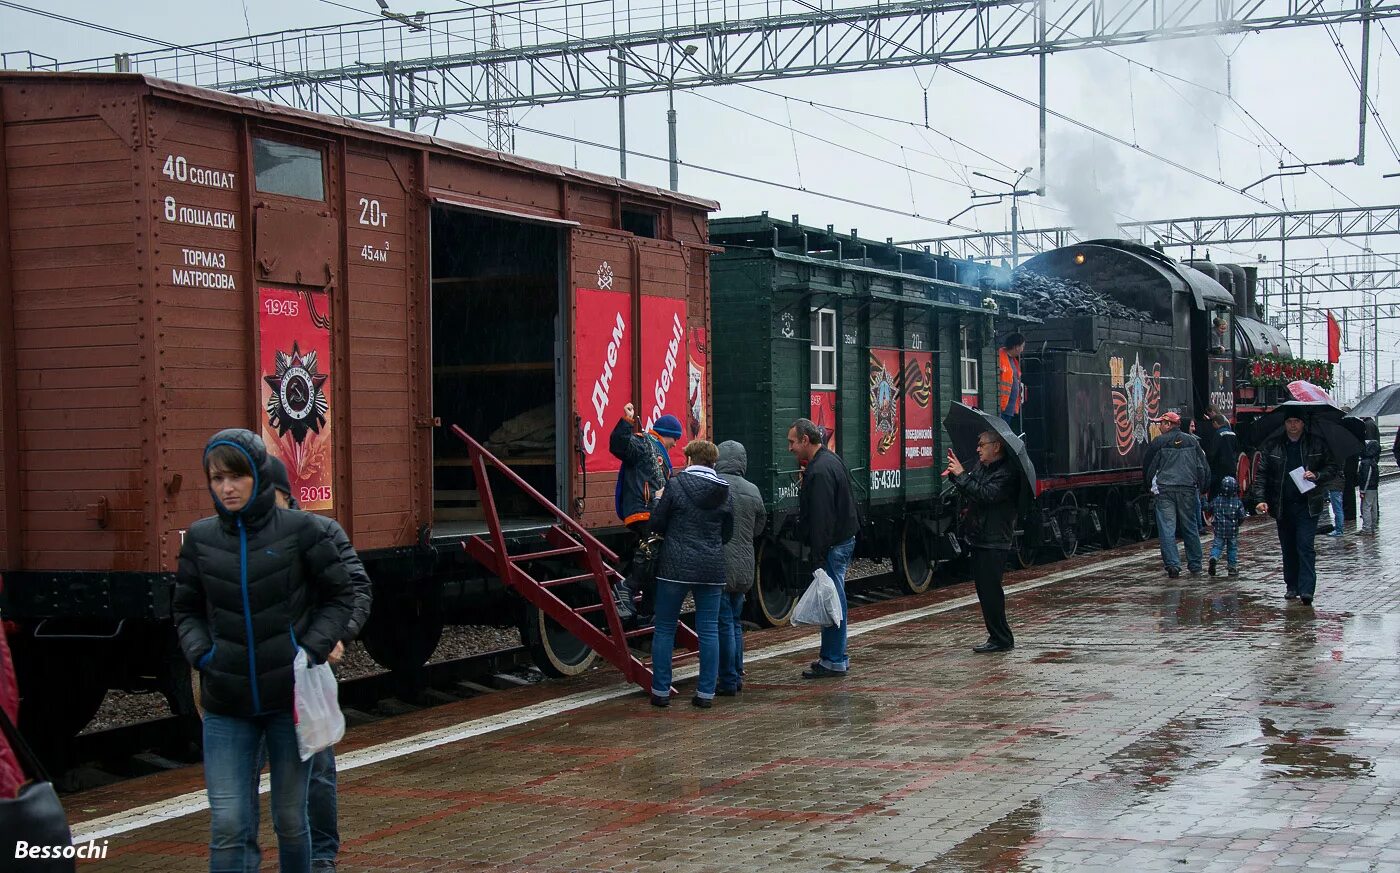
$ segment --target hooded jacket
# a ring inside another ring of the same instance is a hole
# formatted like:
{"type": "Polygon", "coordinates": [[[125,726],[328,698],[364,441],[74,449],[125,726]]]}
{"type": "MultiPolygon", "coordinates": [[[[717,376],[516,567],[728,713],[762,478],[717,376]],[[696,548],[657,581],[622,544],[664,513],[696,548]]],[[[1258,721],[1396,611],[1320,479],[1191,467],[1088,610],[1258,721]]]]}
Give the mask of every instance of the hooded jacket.
{"type": "Polygon", "coordinates": [[[693,465],[675,475],[651,514],[651,531],[665,536],[656,576],[660,580],[690,584],[722,585],[726,583],[725,554],[724,544],[732,538],[734,516],[729,485],[708,467],[693,465]]]}
{"type": "MultiPolygon", "coordinates": [[[[1271,517],[1278,518],[1285,499],[1285,489],[1290,481],[1286,449],[1287,435],[1282,433],[1266,442],[1261,449],[1262,469],[1253,482],[1251,489],[1251,503],[1266,502],[1271,517]]],[[[1305,470],[1315,473],[1317,485],[1305,495],[1307,508],[1311,515],[1319,516],[1327,502],[1327,484],[1340,476],[1340,470],[1325,442],[1305,430],[1300,438],[1300,449],[1305,470]]]]}
{"type": "Polygon", "coordinates": [[[1365,441],[1358,466],[1358,487],[1364,491],[1376,491],[1379,486],[1379,465],[1381,454],[1381,448],[1378,440],[1373,438],[1365,441]]]}
{"type": "Polygon", "coordinates": [[[1020,474],[1005,457],[985,466],[978,462],[969,470],[951,479],[963,498],[970,503],[968,538],[970,545],[979,548],[1008,550],[1012,547],[1020,493],[1020,474]]]}
{"type": "Polygon", "coordinates": [[[1143,469],[1146,482],[1150,483],[1155,479],[1159,488],[1185,488],[1204,491],[1210,483],[1210,471],[1198,438],[1177,428],[1161,434],[1149,444],[1144,455],[1143,469]]]}
{"type": "Polygon", "coordinates": [[[733,593],[746,593],[754,585],[755,569],[754,540],[764,531],[767,516],[762,496],[757,486],[744,477],[747,466],[747,455],[745,447],[737,441],[730,440],[719,444],[719,459],[716,465],[716,472],[728,483],[733,504],[733,534],[725,545],[726,591],[733,593]]]}
{"type": "MultiPolygon", "coordinates": [[[[362,561],[342,527],[334,519],[308,512],[311,517],[324,527],[331,538],[348,572],[354,592],[352,613],[342,639],[347,642],[357,638],[368,618],[372,606],[373,586],[362,561]]],[[[301,510],[300,506],[294,498],[287,496],[290,509],[301,510]]]]}
{"type": "Polygon", "coordinates": [[[651,517],[652,503],[665,486],[672,474],[672,466],[668,452],[654,433],[633,434],[633,421],[623,417],[618,422],[610,436],[609,451],[623,463],[618,475],[615,497],[615,510],[626,526],[646,521],[651,517]]]}
{"type": "Polygon", "coordinates": [[[181,649],[187,661],[201,671],[201,701],[207,711],[227,716],[248,717],[292,708],[293,660],[298,648],[305,649],[314,663],[324,662],[337,641],[343,638],[353,607],[354,593],[349,574],[328,528],[310,513],[276,507],[268,470],[266,450],[261,439],[249,431],[236,429],[217,432],[206,447],[206,454],[217,445],[229,445],[246,454],[254,472],[253,496],[241,510],[232,513],[214,498],[217,515],[197,521],[187,530],[179,556],[173,608],[181,649]]]}

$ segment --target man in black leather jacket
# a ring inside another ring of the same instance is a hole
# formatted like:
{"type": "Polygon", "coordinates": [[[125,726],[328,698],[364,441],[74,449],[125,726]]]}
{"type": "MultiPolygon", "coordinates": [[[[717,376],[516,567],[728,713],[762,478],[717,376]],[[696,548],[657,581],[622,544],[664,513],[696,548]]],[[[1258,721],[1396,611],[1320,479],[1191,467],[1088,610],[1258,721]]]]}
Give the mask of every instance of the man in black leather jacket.
{"type": "Polygon", "coordinates": [[[945,473],[969,505],[971,563],[978,599],[989,636],[986,642],[973,648],[976,653],[1008,652],[1014,647],[1014,637],[1007,622],[1002,581],[1004,567],[1013,541],[1021,476],[1008,457],[1006,446],[994,432],[988,430],[979,436],[977,444],[978,462],[968,471],[950,450],[945,473]]]}
{"type": "Polygon", "coordinates": [[[1340,468],[1323,439],[1309,431],[1302,417],[1286,418],[1283,434],[1266,442],[1262,448],[1263,470],[1252,485],[1251,496],[1258,512],[1271,514],[1276,520],[1279,540],[1282,552],[1286,600],[1300,599],[1304,605],[1310,605],[1314,597],[1316,582],[1314,541],[1318,517],[1327,503],[1327,487],[1340,478],[1340,468]],[[1305,468],[1303,478],[1316,484],[1306,494],[1300,492],[1289,472],[1300,467],[1305,468]]]}

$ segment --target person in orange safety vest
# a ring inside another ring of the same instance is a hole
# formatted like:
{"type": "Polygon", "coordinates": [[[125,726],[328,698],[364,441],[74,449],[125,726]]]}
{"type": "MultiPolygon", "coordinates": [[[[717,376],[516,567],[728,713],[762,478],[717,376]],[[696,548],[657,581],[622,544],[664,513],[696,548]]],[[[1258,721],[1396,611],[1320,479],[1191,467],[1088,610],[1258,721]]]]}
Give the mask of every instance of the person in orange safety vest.
{"type": "Polygon", "coordinates": [[[1003,419],[1014,429],[1024,404],[1026,390],[1022,380],[1021,356],[1025,346],[1025,335],[1014,331],[1005,338],[998,352],[998,409],[1003,419]]]}

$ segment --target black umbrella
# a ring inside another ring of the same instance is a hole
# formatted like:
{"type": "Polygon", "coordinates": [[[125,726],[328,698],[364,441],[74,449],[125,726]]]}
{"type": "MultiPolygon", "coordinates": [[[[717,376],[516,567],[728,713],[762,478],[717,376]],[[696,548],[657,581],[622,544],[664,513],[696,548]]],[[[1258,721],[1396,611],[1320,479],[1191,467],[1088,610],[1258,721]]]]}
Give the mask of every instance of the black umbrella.
{"type": "Polygon", "coordinates": [[[1036,495],[1036,473],[1023,442],[1002,418],[968,406],[960,402],[953,402],[944,420],[944,425],[952,441],[954,453],[965,467],[969,468],[977,462],[976,445],[979,436],[986,431],[995,432],[1005,445],[1009,456],[1015,460],[1022,474],[1021,480],[1023,484],[1022,499],[1023,505],[1029,505],[1036,495]]]}
{"type": "Polygon", "coordinates": [[[1302,417],[1310,431],[1322,437],[1335,457],[1340,461],[1362,452],[1362,441],[1355,436],[1344,421],[1345,415],[1342,410],[1329,403],[1320,401],[1288,401],[1277,406],[1254,423],[1251,433],[1255,444],[1259,446],[1282,430],[1285,418],[1295,416],[1302,417]]]}
{"type": "Polygon", "coordinates": [[[1370,417],[1379,418],[1380,416],[1400,413],[1400,384],[1385,385],[1361,400],[1352,408],[1351,415],[1359,418],[1370,417]]]}

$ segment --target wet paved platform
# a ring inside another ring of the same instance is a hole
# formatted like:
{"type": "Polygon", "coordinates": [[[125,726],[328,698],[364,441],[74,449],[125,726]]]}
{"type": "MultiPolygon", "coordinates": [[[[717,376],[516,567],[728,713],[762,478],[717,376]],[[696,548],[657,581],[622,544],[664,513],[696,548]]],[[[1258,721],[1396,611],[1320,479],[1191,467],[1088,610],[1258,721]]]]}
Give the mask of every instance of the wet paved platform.
{"type": "MultiPolygon", "coordinates": [[[[1389,527],[1378,537],[1318,538],[1320,582],[1313,608],[1285,602],[1272,523],[1254,524],[1243,535],[1241,576],[1167,579],[1151,546],[1105,553],[1010,576],[1009,611],[1018,646],[1010,655],[978,656],[968,650],[985,637],[968,585],[859,609],[849,678],[804,682],[799,672],[816,650],[810,633],[790,629],[756,634],[745,692],[702,712],[687,705],[690,679],[669,710],[656,710],[605,673],[437,709],[355,731],[341,750],[342,871],[536,870],[755,871],[1400,870],[1400,481],[1381,489],[1389,527]]],[[[197,769],[68,798],[80,834],[104,834],[111,845],[103,870],[203,870],[208,822],[199,794],[160,800],[200,786],[197,769]]],[[[276,864],[265,810],[263,843],[269,868],[276,864]]]]}

